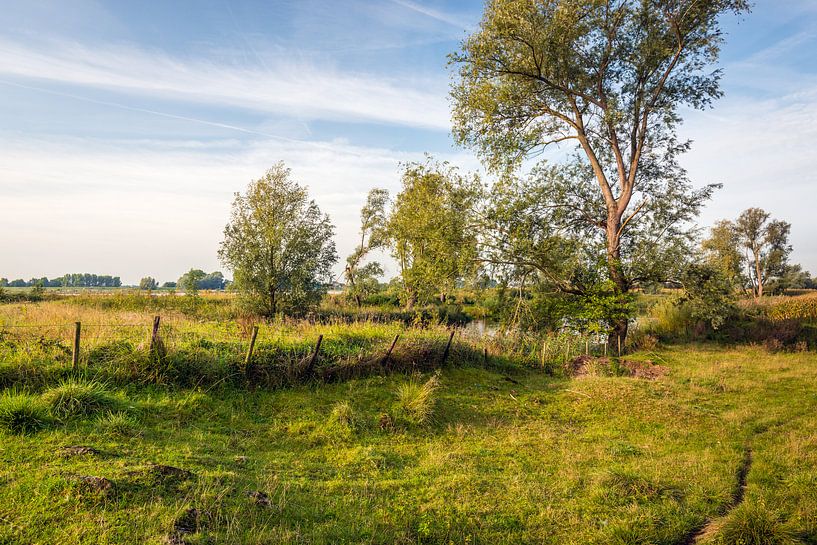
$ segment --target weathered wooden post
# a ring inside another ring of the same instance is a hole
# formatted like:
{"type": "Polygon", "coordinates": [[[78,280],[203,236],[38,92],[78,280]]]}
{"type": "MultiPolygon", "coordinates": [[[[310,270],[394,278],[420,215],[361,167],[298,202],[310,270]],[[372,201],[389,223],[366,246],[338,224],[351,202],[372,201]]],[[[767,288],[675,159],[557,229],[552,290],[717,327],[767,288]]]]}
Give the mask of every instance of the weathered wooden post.
{"type": "Polygon", "coordinates": [[[81,322],[77,321],[75,324],[74,339],[72,357],[72,369],[75,370],[78,368],[80,349],[81,322]]]}
{"type": "Polygon", "coordinates": [[[483,351],[484,365],[487,366],[488,364],[488,349],[487,347],[483,347],[483,351]]]}
{"type": "Polygon", "coordinates": [[[617,337],[618,341],[618,356],[621,357],[621,337],[620,335],[617,337]]]}
{"type": "Polygon", "coordinates": [[[151,355],[155,354],[158,346],[159,337],[160,317],[158,315],[154,317],[151,336],[150,341],[150,345],[149,350],[151,355]]]}
{"type": "Polygon", "coordinates": [[[321,345],[323,337],[322,333],[318,338],[312,355],[307,367],[306,366],[305,373],[308,374],[311,372],[317,359],[321,345]]]}
{"type": "Polygon", "coordinates": [[[444,365],[448,357],[450,350],[451,345],[455,334],[455,330],[452,329],[445,349],[442,357],[441,364],[442,365],[444,365]]]}
{"type": "Polygon", "coordinates": [[[396,345],[397,342],[399,338],[399,334],[398,334],[394,337],[393,341],[390,346],[380,363],[381,367],[386,365],[391,354],[396,345]]]}
{"type": "Polygon", "coordinates": [[[253,352],[259,328],[259,325],[254,325],[252,331],[250,341],[246,355],[245,360],[245,375],[249,380],[251,361],[253,352]]]}

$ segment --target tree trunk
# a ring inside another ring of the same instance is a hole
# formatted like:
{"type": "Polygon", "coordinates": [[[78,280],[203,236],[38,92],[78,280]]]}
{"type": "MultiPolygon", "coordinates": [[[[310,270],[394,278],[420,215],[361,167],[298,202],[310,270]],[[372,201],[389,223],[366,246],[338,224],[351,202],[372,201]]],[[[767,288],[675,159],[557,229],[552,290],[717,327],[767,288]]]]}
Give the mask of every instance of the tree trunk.
{"type": "Polygon", "coordinates": [[[762,298],[763,294],[763,283],[761,273],[760,260],[759,256],[757,252],[754,253],[755,265],[755,273],[757,285],[756,296],[758,298],[762,298]]]}
{"type": "Polygon", "coordinates": [[[271,286],[269,291],[270,299],[270,317],[274,317],[276,315],[277,311],[276,289],[271,286]]]}
{"type": "Polygon", "coordinates": [[[405,310],[412,310],[416,302],[416,295],[413,291],[409,291],[407,294],[407,298],[405,308],[405,310]]]}
{"type": "Polygon", "coordinates": [[[347,265],[346,271],[346,275],[350,285],[354,293],[354,299],[359,310],[362,306],[361,296],[357,292],[355,283],[354,278],[354,273],[352,269],[347,265]]]}
{"type": "MultiPolygon", "coordinates": [[[[623,296],[629,292],[629,285],[622,269],[620,257],[620,222],[614,214],[610,214],[607,223],[607,255],[608,275],[615,285],[617,295],[623,296]]],[[[624,315],[620,317],[615,317],[610,320],[610,331],[608,335],[608,346],[612,352],[624,345],[628,333],[629,319],[624,315]]]]}

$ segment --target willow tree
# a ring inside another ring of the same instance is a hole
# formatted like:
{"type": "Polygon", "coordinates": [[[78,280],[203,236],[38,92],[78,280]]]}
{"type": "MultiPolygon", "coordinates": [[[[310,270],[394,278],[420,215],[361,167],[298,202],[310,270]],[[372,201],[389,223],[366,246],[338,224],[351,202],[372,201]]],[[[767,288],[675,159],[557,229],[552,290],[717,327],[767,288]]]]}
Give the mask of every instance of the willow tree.
{"type": "Polygon", "coordinates": [[[476,177],[461,175],[456,168],[429,159],[423,163],[414,162],[403,165],[402,188],[398,194],[388,219],[387,232],[394,257],[398,264],[403,287],[403,297],[406,307],[411,308],[416,302],[427,303],[435,294],[443,304],[457,284],[473,277],[477,270],[476,254],[477,238],[474,226],[474,209],[481,193],[481,185],[476,177]]]}
{"type": "Polygon", "coordinates": [[[218,253],[223,264],[233,270],[235,285],[250,308],[267,316],[273,316],[280,311],[299,313],[318,303],[325,290],[323,283],[329,279],[337,256],[333,240],[334,228],[327,215],[323,214],[314,200],[309,199],[307,189],[292,180],[290,170],[281,161],[266,172],[263,177],[250,183],[245,194],[235,193],[230,221],[224,230],[224,238],[218,253]]]}
{"type": "Polygon", "coordinates": [[[377,285],[377,278],[383,275],[383,268],[379,263],[373,261],[362,264],[371,251],[381,248],[386,245],[387,241],[386,222],[387,224],[386,208],[389,198],[388,190],[375,188],[368,193],[366,202],[361,211],[360,241],[353,251],[347,258],[344,273],[348,283],[347,293],[354,298],[359,309],[362,305],[362,297],[375,290],[377,285]]]}
{"type": "MultiPolygon", "coordinates": [[[[623,252],[634,218],[652,207],[685,207],[696,203],[689,187],[668,197],[659,192],[669,184],[653,183],[665,169],[678,176],[677,156],[689,146],[675,139],[680,107],[703,109],[720,96],[720,71],[711,69],[718,58],[723,37],[719,19],[726,12],[740,13],[749,9],[747,0],[488,0],[479,28],[463,42],[461,50],[451,57],[459,72],[452,87],[454,134],[459,143],[476,149],[490,169],[497,172],[512,170],[525,159],[556,143],[573,143],[593,175],[594,197],[604,203],[599,216],[590,219],[605,239],[603,259],[607,275],[619,294],[626,294],[641,281],[629,268],[632,259],[623,252]]],[[[627,336],[627,319],[618,317],[611,325],[611,338],[627,336]]]]}

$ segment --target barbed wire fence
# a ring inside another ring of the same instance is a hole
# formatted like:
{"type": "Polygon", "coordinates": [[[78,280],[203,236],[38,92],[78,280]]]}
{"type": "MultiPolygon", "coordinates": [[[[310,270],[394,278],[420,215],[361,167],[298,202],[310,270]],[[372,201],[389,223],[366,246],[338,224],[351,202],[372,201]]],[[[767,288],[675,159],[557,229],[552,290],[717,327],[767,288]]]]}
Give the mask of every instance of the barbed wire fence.
{"type": "Polygon", "coordinates": [[[514,339],[515,347],[502,335],[470,331],[466,328],[450,328],[444,333],[441,329],[428,330],[422,335],[415,334],[416,328],[406,327],[390,335],[384,330],[348,346],[337,347],[337,339],[325,339],[318,326],[313,326],[315,334],[293,343],[291,331],[288,342],[283,342],[284,334],[277,324],[231,321],[196,322],[194,327],[177,319],[166,320],[157,315],[148,323],[63,322],[20,324],[0,323],[0,360],[13,361],[21,356],[34,364],[50,361],[69,365],[74,371],[116,363],[140,354],[156,365],[160,374],[167,357],[175,353],[191,360],[192,365],[208,360],[233,368],[251,380],[254,360],[260,350],[267,360],[273,352],[278,360],[287,362],[289,372],[311,377],[319,363],[334,364],[334,371],[351,369],[355,364],[385,371],[404,347],[411,344],[419,367],[443,366],[455,351],[457,357],[489,364],[503,360],[509,351],[532,367],[569,366],[577,356],[608,356],[608,343],[598,335],[555,335],[514,339]]]}

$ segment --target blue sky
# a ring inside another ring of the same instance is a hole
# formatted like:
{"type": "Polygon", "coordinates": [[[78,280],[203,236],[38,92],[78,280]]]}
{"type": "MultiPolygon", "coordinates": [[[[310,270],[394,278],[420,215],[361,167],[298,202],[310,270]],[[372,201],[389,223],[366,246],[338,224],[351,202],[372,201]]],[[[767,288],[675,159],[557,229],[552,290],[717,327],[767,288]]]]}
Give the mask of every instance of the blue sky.
{"type": "MultiPolygon", "coordinates": [[[[32,1],[3,3],[0,18],[0,190],[3,202],[0,217],[0,276],[17,278],[85,271],[121,275],[128,283],[150,274],[162,281],[175,279],[188,268],[219,269],[216,253],[233,194],[277,160],[284,160],[336,224],[338,250],[343,256],[353,248],[360,205],[371,186],[398,190],[398,161],[420,159],[425,151],[471,170],[480,165],[471,152],[454,147],[449,134],[447,55],[480,19],[482,3],[402,0],[153,2],[32,1]]],[[[704,225],[757,205],[792,223],[793,258],[817,274],[817,214],[813,213],[817,181],[813,164],[817,151],[817,2],[808,0],[758,1],[751,16],[724,20],[728,34],[722,57],[725,97],[708,112],[686,112],[682,135],[694,139],[693,151],[683,160],[697,185],[717,181],[725,185],[701,218],[704,225]]]]}

